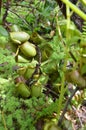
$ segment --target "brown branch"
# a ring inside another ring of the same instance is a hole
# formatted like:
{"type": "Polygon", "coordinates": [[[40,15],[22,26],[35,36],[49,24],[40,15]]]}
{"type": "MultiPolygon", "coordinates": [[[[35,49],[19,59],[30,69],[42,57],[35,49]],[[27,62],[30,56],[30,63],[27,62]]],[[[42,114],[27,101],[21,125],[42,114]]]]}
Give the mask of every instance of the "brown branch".
{"type": "Polygon", "coordinates": [[[8,13],[10,6],[10,0],[7,0],[5,8],[6,8],[6,10],[3,16],[3,20],[2,18],[3,24],[5,24],[7,15],[8,15],[8,13]]]}
{"type": "Polygon", "coordinates": [[[61,115],[59,120],[58,121],[58,126],[61,126],[62,124],[63,119],[68,107],[68,106],[70,103],[73,97],[77,91],[78,89],[78,87],[76,87],[67,101],[63,110],[62,115],[61,115]]]}

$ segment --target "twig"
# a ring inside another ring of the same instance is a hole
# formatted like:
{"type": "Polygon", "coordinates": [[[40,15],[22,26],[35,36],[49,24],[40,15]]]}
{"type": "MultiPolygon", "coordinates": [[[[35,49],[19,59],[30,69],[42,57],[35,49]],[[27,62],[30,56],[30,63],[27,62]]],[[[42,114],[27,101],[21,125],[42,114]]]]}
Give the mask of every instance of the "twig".
{"type": "Polygon", "coordinates": [[[10,5],[10,0],[7,0],[6,4],[6,8],[5,6],[6,10],[5,13],[4,13],[2,21],[3,21],[3,24],[5,24],[7,15],[8,15],[8,13],[10,5]]]}
{"type": "Polygon", "coordinates": [[[62,115],[61,115],[59,120],[58,121],[58,126],[61,126],[64,116],[67,110],[68,106],[70,103],[73,97],[77,91],[78,89],[78,87],[76,87],[67,101],[63,110],[62,115]]]}
{"type": "Polygon", "coordinates": [[[52,95],[53,93],[55,97],[58,98],[58,96],[56,92],[51,89],[47,87],[46,86],[47,91],[48,89],[50,93],[51,91],[52,95]]]}

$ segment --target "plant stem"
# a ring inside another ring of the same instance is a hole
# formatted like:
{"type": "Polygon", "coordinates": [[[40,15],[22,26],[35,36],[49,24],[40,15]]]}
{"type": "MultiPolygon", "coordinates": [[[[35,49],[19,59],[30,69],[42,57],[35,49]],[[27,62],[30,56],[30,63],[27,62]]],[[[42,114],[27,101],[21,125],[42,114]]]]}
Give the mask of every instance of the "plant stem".
{"type": "Polygon", "coordinates": [[[2,116],[2,120],[4,125],[5,130],[9,130],[8,129],[6,125],[6,122],[4,117],[4,113],[5,112],[1,111],[2,116]]]}
{"type": "Polygon", "coordinates": [[[84,13],[77,7],[69,1],[67,0],[60,0],[63,2],[67,5],[76,13],[83,19],[86,20],[86,14],[84,13]]]}
{"type": "Polygon", "coordinates": [[[70,15],[71,17],[70,9],[68,5],[66,5],[66,8],[67,20],[66,33],[66,37],[67,43],[70,38],[70,29],[69,31],[70,27],[70,15]]]}
{"type": "MultiPolygon", "coordinates": [[[[68,44],[67,44],[70,39],[69,27],[70,27],[70,16],[72,15],[70,14],[70,9],[68,5],[66,5],[66,10],[67,11],[66,14],[67,14],[67,26],[66,26],[67,29],[66,29],[66,45],[64,47],[65,58],[64,58],[63,73],[62,73],[61,92],[60,92],[59,103],[58,104],[57,116],[58,116],[58,119],[60,118],[60,112],[62,108],[62,104],[64,99],[64,93],[65,93],[65,72],[66,72],[67,59],[68,60],[68,44]]],[[[60,121],[58,120],[58,121],[60,121]]],[[[67,0],[68,1],[68,0],[67,0]]],[[[61,37],[62,38],[62,37],[61,37]]],[[[62,40],[62,39],[61,39],[62,40]]],[[[58,123],[59,123],[59,122],[58,123]]]]}
{"type": "Polygon", "coordinates": [[[58,124],[58,126],[61,126],[61,122],[62,122],[65,114],[67,110],[68,106],[70,103],[73,97],[77,91],[78,89],[78,87],[76,87],[74,91],[72,93],[68,100],[67,100],[64,108],[62,114],[59,119],[58,124]]]}
{"type": "Polygon", "coordinates": [[[65,74],[64,76],[66,69],[67,57],[68,51],[66,46],[63,40],[63,39],[60,28],[58,22],[58,15],[56,19],[57,21],[57,27],[59,35],[60,40],[62,43],[64,49],[65,55],[63,69],[62,75],[61,79],[62,77],[61,86],[61,91],[60,92],[59,101],[57,101],[57,108],[58,106],[57,111],[57,119],[59,119],[61,110],[62,108],[62,103],[64,99],[65,87],[65,74]]]}
{"type": "Polygon", "coordinates": [[[57,107],[58,105],[57,112],[57,119],[59,119],[61,110],[62,108],[62,104],[64,96],[65,88],[64,89],[65,77],[63,72],[62,77],[62,79],[61,90],[59,98],[59,101],[57,107]]]}

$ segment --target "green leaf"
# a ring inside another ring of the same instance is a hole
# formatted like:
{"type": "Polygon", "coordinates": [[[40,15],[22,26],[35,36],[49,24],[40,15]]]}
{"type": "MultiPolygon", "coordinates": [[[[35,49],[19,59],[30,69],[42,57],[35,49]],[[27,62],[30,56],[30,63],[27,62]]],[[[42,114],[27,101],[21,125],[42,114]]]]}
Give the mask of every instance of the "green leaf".
{"type": "Polygon", "coordinates": [[[1,48],[5,48],[8,42],[8,38],[3,36],[0,36],[0,46],[1,48]]]}
{"type": "Polygon", "coordinates": [[[81,75],[86,74],[86,64],[84,65],[83,65],[81,69],[81,74],[83,74],[81,75]]]}
{"type": "Polygon", "coordinates": [[[2,126],[1,125],[0,130],[4,130],[4,127],[2,126]]]}
{"type": "Polygon", "coordinates": [[[0,26],[0,35],[8,37],[9,34],[8,33],[6,29],[1,25],[0,26]]]}

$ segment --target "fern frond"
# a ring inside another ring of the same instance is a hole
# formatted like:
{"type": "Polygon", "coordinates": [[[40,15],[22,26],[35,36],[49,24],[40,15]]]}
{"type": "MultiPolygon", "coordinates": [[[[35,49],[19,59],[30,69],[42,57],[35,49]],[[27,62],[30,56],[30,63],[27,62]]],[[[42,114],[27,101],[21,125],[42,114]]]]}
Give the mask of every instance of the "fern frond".
{"type": "Polygon", "coordinates": [[[82,28],[83,32],[82,33],[82,38],[85,38],[86,40],[86,21],[85,21],[82,28]]]}

